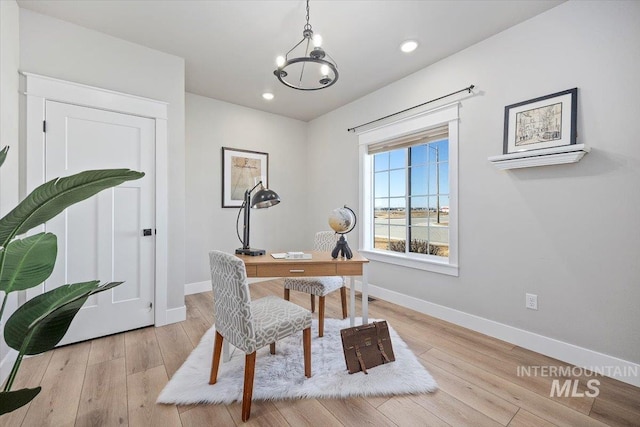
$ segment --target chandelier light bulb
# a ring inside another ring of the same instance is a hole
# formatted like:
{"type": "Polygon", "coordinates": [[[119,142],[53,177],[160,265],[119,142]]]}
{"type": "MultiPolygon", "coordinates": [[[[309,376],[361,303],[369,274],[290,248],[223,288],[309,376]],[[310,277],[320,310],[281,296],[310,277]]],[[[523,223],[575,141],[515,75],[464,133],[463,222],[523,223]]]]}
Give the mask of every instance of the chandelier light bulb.
{"type": "Polygon", "coordinates": [[[321,47],[322,43],[323,40],[321,35],[319,34],[314,34],[313,38],[312,38],[314,45],[314,47],[321,47]]]}
{"type": "Polygon", "coordinates": [[[278,56],[276,59],[276,64],[278,68],[282,67],[285,63],[285,58],[282,56],[278,56]]]}
{"type": "Polygon", "coordinates": [[[329,67],[326,65],[322,65],[320,68],[321,75],[326,76],[329,74],[329,67]]]}

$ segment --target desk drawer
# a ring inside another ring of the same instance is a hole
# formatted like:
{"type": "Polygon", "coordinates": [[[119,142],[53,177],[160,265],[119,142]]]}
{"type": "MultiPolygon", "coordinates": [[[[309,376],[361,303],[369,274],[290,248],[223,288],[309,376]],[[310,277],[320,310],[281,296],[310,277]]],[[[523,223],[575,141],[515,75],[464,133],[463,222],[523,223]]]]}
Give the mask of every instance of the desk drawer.
{"type": "Polygon", "coordinates": [[[337,274],[341,276],[362,276],[363,272],[363,266],[361,263],[355,264],[357,263],[343,263],[345,264],[337,263],[337,274]]]}
{"type": "Polygon", "coordinates": [[[285,263],[287,264],[267,265],[257,265],[257,277],[275,277],[318,276],[334,276],[337,274],[336,265],[333,263],[322,264],[300,263],[285,263]]]}

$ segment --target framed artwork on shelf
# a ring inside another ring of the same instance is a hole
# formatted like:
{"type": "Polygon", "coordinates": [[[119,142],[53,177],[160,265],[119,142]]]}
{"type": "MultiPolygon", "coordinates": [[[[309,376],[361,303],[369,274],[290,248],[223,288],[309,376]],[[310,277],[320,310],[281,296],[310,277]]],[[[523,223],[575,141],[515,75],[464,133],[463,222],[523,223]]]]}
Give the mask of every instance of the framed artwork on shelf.
{"type": "Polygon", "coordinates": [[[514,104],[505,107],[504,123],[503,154],[576,144],[577,128],[577,88],[567,90],[514,104]]]}
{"type": "Polygon", "coordinates": [[[238,208],[242,206],[245,191],[251,189],[261,181],[266,189],[268,186],[268,153],[222,147],[222,208],[238,208]]]}

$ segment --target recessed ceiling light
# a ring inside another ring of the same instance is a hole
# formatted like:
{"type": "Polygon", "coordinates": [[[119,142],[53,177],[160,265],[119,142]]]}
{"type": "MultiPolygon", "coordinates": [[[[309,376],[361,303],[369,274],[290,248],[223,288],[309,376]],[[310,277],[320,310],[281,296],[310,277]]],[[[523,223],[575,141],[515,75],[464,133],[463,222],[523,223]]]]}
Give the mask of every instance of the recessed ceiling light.
{"type": "Polygon", "coordinates": [[[266,100],[270,100],[274,99],[274,94],[272,93],[266,92],[262,94],[262,97],[266,100]]]}
{"type": "Polygon", "coordinates": [[[413,51],[418,47],[418,43],[416,41],[412,40],[408,40],[408,41],[403,42],[400,47],[401,50],[406,53],[409,53],[413,51]]]}

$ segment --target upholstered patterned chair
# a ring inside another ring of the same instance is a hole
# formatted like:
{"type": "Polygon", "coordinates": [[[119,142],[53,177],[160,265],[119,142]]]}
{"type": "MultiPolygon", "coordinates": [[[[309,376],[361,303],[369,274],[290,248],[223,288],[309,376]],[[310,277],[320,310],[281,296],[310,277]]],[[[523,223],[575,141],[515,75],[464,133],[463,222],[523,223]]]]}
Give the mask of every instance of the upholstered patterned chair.
{"type": "Polygon", "coordinates": [[[246,353],[242,409],[242,421],[248,421],[250,414],[256,356],[256,350],[268,344],[271,346],[271,354],[275,354],[275,341],[299,332],[303,331],[304,366],[305,376],[311,377],[311,313],[302,307],[274,296],[270,296],[251,301],[244,262],[233,255],[218,251],[213,251],[209,253],[215,314],[215,325],[216,331],[210,380],[210,384],[216,384],[221,354],[223,339],[246,353]]]}
{"type": "MultiPolygon", "coordinates": [[[[324,277],[298,277],[292,278],[288,277],[284,279],[284,296],[285,300],[290,300],[290,290],[294,290],[310,294],[311,304],[311,311],[315,313],[315,296],[319,296],[319,311],[318,315],[319,337],[323,337],[324,328],[325,296],[330,293],[339,289],[341,294],[342,312],[343,318],[347,318],[347,310],[346,291],[344,278],[339,276],[328,276],[324,277]]],[[[314,250],[329,252],[333,250],[339,237],[334,231],[322,231],[316,233],[314,240],[314,250]]]]}

